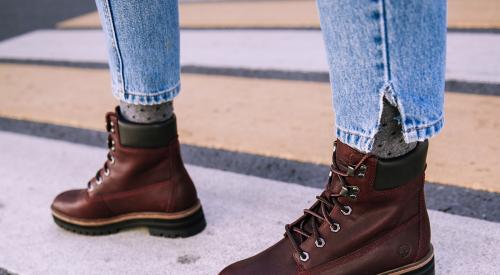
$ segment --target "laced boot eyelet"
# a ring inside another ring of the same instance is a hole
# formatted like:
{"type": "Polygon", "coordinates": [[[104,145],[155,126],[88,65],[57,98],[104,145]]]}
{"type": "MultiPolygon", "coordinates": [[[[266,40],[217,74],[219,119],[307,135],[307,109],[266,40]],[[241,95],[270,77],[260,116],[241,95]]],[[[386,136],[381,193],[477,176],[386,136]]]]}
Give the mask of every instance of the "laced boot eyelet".
{"type": "Polygon", "coordinates": [[[299,254],[299,259],[303,262],[307,262],[309,259],[309,253],[308,253],[304,251],[299,254]]]}
{"type": "Polygon", "coordinates": [[[106,130],[109,132],[114,133],[115,129],[114,131],[114,122],[112,121],[110,121],[106,123],[106,130]]]}
{"type": "Polygon", "coordinates": [[[319,239],[315,240],[315,243],[316,247],[320,248],[325,246],[326,242],[323,238],[319,237],[321,238],[317,238],[319,239]]]}
{"type": "Polygon", "coordinates": [[[88,189],[88,192],[92,192],[94,189],[93,185],[91,184],[90,184],[87,189],[88,189]]]}
{"type": "Polygon", "coordinates": [[[341,188],[340,195],[347,197],[352,200],[356,200],[360,191],[359,187],[352,185],[348,185],[346,186],[342,186],[341,188]]]}
{"type": "Polygon", "coordinates": [[[97,177],[96,180],[96,184],[98,185],[102,184],[103,181],[101,177],[97,177]]]}
{"type": "Polygon", "coordinates": [[[111,164],[115,164],[115,159],[112,155],[110,158],[110,162],[111,164]]]}
{"type": "Polygon", "coordinates": [[[363,164],[364,165],[361,165],[358,169],[357,177],[361,178],[365,177],[367,169],[367,166],[363,164]]]}
{"type": "Polygon", "coordinates": [[[105,169],[104,171],[104,175],[107,176],[111,175],[110,174],[110,170],[109,169],[105,169]]]}
{"type": "Polygon", "coordinates": [[[330,230],[334,233],[335,233],[339,232],[341,228],[340,225],[341,224],[336,223],[332,223],[334,224],[330,225],[330,230]]]}
{"type": "Polygon", "coordinates": [[[349,216],[352,212],[352,208],[349,206],[345,206],[344,209],[341,209],[341,213],[346,216],[349,216]]]}
{"type": "Polygon", "coordinates": [[[358,195],[360,191],[359,187],[355,186],[349,186],[349,190],[348,195],[349,199],[353,200],[357,200],[358,196],[358,195]]]}

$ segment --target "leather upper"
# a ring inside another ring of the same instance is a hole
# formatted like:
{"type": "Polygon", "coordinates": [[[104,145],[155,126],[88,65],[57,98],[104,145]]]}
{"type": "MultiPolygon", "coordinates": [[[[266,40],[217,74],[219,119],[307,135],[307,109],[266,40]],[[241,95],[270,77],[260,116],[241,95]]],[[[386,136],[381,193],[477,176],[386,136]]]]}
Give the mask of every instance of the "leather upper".
{"type": "MultiPolygon", "coordinates": [[[[347,184],[360,188],[356,200],[346,197],[340,197],[339,202],[352,208],[350,215],[344,215],[339,207],[334,207],[329,215],[332,220],[339,224],[341,229],[337,233],[332,232],[329,225],[324,221],[319,227],[319,232],[326,244],[322,247],[317,247],[313,237],[308,238],[300,244],[300,248],[308,253],[309,259],[305,262],[300,260],[298,254],[289,243],[289,239],[286,235],[278,244],[248,259],[235,263],[220,273],[224,275],[243,274],[349,274],[376,274],[417,261],[426,255],[430,249],[430,228],[423,194],[424,173],[420,172],[417,176],[395,188],[386,190],[377,190],[374,184],[378,171],[377,158],[372,156],[365,159],[366,170],[363,177],[346,177],[347,184]],[[282,267],[275,269],[275,262],[282,267]]],[[[348,166],[355,166],[365,155],[338,141],[336,151],[336,161],[340,169],[347,170],[348,166]]],[[[332,177],[333,182],[327,186],[323,194],[338,193],[341,189],[341,185],[337,177],[332,177]]],[[[301,216],[293,225],[303,220],[301,216]]],[[[316,202],[311,209],[318,207],[316,202]]],[[[304,227],[311,232],[311,227],[304,227]]]]}
{"type": "Polygon", "coordinates": [[[180,153],[179,143],[176,135],[172,137],[164,137],[170,139],[161,147],[138,147],[124,146],[120,141],[119,117],[114,113],[107,113],[106,118],[107,124],[111,125],[109,139],[111,146],[110,153],[114,161],[107,159],[106,164],[109,173],[104,169],[99,170],[98,174],[102,180],[101,184],[95,177],[89,181],[90,189],[70,190],[58,195],[52,205],[52,209],[67,216],[83,219],[92,219],[107,218],[122,214],[138,212],[175,212],[187,209],[195,205],[198,200],[194,185],[183,164],[180,153]]]}

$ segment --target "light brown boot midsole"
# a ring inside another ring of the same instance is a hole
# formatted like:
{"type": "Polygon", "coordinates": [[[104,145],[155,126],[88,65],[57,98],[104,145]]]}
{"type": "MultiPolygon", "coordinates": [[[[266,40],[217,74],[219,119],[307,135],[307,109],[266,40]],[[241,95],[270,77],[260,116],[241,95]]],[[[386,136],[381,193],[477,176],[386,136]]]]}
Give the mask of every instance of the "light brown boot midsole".
{"type": "Polygon", "coordinates": [[[427,264],[434,258],[433,248],[431,244],[429,253],[424,257],[420,260],[414,263],[388,271],[382,273],[376,274],[379,275],[398,275],[408,273],[412,271],[419,270],[417,269],[421,268],[427,264]]]}
{"type": "Polygon", "coordinates": [[[130,220],[145,219],[175,220],[184,218],[189,216],[197,212],[201,207],[199,200],[194,206],[188,209],[182,211],[170,213],[160,212],[139,212],[131,213],[120,215],[114,217],[101,219],[83,219],[71,217],[60,212],[52,208],[52,214],[57,218],[65,222],[76,225],[89,227],[104,226],[130,220]]]}

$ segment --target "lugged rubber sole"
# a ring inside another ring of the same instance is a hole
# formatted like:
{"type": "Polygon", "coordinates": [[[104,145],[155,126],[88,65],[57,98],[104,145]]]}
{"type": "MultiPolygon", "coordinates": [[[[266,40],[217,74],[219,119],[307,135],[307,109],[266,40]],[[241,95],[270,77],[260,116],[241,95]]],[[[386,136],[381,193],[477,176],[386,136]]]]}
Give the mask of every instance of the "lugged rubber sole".
{"type": "Polygon", "coordinates": [[[379,275],[435,275],[435,268],[433,248],[431,244],[431,248],[428,254],[419,261],[402,267],[385,272],[378,274],[379,275]]]}
{"type": "Polygon", "coordinates": [[[54,222],[62,228],[75,233],[86,235],[106,235],[119,232],[120,230],[139,227],[147,227],[149,231],[150,235],[172,238],[181,237],[189,237],[201,232],[206,227],[206,223],[201,205],[199,205],[196,210],[188,215],[181,217],[176,217],[176,213],[169,214],[168,218],[160,218],[165,215],[162,213],[136,213],[129,215],[107,219],[102,219],[94,221],[88,219],[84,222],[73,219],[67,218],[59,213],[53,211],[54,222]]]}

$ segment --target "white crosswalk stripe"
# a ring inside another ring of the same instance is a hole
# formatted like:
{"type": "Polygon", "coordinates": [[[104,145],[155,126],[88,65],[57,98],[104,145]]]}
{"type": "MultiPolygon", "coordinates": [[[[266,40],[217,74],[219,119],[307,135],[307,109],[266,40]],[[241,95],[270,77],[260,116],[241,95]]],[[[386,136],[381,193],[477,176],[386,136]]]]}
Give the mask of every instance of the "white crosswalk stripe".
{"type": "MultiPolygon", "coordinates": [[[[320,31],[276,30],[182,30],[181,35],[181,65],[189,65],[213,67],[257,69],[270,69],[290,71],[319,72],[327,72],[325,52],[320,31]]],[[[0,42],[0,58],[57,61],[92,62],[107,63],[103,33],[98,30],[39,30],[0,42]]],[[[468,33],[449,33],[448,38],[446,79],[451,80],[474,82],[500,83],[500,34],[468,33]]]]}
{"type": "MultiPolygon", "coordinates": [[[[71,234],[57,227],[51,220],[49,206],[53,197],[62,190],[83,187],[96,168],[101,165],[106,152],[102,149],[4,132],[0,132],[0,177],[1,181],[0,212],[0,266],[17,273],[27,274],[215,274],[231,262],[249,256],[271,244],[282,236],[285,223],[292,221],[320,190],[291,184],[192,166],[188,167],[198,187],[208,222],[208,228],[202,233],[189,239],[167,239],[150,237],[145,230],[132,230],[114,235],[101,237],[88,237],[71,234]]],[[[432,237],[436,252],[437,274],[497,274],[500,269],[498,258],[500,251],[500,224],[438,212],[430,211],[433,233],[432,237]]]]}

